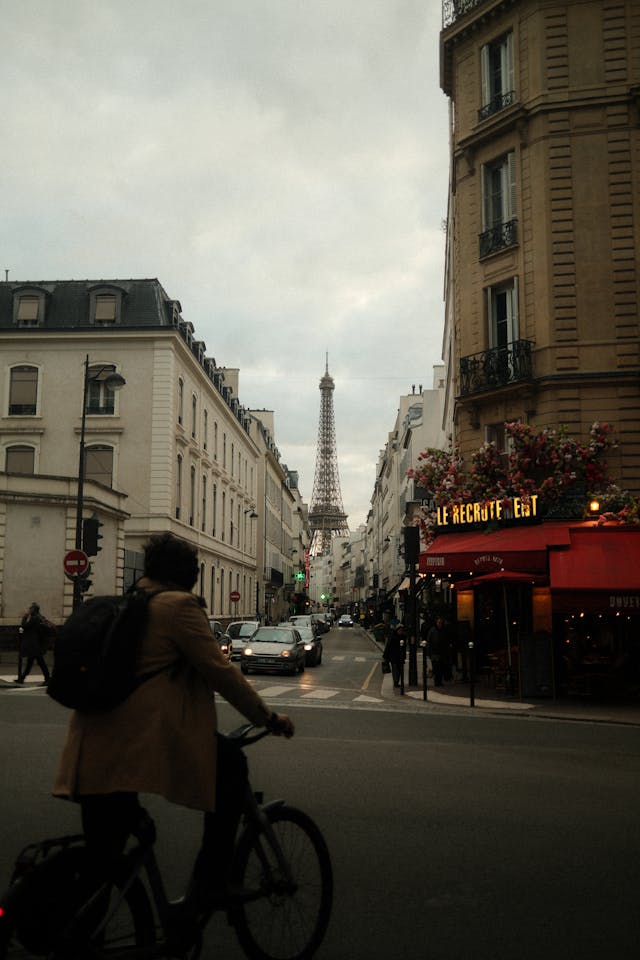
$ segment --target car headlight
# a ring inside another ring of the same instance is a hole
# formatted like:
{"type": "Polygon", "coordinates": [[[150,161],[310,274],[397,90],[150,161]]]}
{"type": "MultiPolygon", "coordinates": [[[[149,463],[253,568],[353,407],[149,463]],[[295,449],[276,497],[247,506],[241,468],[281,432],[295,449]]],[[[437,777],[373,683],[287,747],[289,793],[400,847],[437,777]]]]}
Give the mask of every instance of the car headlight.
{"type": "Polygon", "coordinates": [[[306,642],[304,647],[305,651],[309,651],[313,649],[313,644],[310,642],[306,642]]]}
{"type": "Polygon", "coordinates": [[[250,647],[245,647],[243,650],[243,655],[248,656],[252,656],[253,654],[253,649],[250,647]]]}
{"type": "Polygon", "coordinates": [[[285,658],[290,658],[291,656],[291,651],[287,649],[288,650],[285,650],[281,651],[281,656],[285,658]]]}

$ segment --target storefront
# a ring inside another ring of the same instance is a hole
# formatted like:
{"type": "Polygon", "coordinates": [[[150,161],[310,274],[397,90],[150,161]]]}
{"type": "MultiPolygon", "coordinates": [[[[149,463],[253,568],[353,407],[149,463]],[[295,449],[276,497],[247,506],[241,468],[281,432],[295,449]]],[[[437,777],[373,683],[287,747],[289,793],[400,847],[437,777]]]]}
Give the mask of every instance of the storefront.
{"type": "Polygon", "coordinates": [[[491,505],[465,505],[465,512],[448,510],[440,518],[442,531],[420,558],[420,572],[434,578],[447,578],[455,590],[457,630],[473,637],[477,669],[490,683],[515,696],[532,697],[572,694],[589,696],[632,695],[640,690],[640,527],[600,526],[597,521],[541,521],[523,512],[523,505],[500,501],[500,516],[495,505],[487,523],[477,508],[489,512],[491,505]]]}

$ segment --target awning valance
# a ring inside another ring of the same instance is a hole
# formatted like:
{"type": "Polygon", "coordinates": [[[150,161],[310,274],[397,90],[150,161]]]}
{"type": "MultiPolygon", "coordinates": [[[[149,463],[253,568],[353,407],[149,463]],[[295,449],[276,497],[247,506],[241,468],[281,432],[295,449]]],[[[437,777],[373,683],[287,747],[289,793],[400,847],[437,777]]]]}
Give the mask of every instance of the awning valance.
{"type": "Polygon", "coordinates": [[[441,534],[420,556],[420,573],[486,573],[506,569],[519,572],[548,573],[548,547],[570,546],[570,525],[565,522],[546,522],[540,524],[461,533],[441,534]]]}
{"type": "Polygon", "coordinates": [[[605,591],[612,595],[640,592],[640,528],[591,527],[584,529],[571,529],[569,550],[554,550],[550,552],[550,570],[551,588],[555,591],[605,591]]]}

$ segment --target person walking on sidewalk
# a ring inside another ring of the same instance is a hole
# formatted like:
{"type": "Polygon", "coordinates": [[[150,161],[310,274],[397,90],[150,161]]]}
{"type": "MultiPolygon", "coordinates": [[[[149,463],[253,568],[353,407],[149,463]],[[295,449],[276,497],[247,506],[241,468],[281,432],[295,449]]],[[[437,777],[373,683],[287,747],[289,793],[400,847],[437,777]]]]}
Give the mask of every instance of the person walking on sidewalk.
{"type": "Polygon", "coordinates": [[[405,647],[401,642],[404,638],[404,627],[400,624],[396,629],[388,628],[388,632],[383,653],[383,659],[390,662],[393,681],[395,687],[399,687],[402,667],[405,654],[405,647]]]}
{"type": "Polygon", "coordinates": [[[448,664],[449,651],[448,642],[448,635],[445,626],[445,620],[440,614],[436,619],[435,625],[430,628],[427,635],[427,650],[432,662],[433,673],[434,677],[434,686],[442,686],[448,664]]]}
{"type": "Polygon", "coordinates": [[[39,604],[33,602],[23,616],[19,630],[20,636],[20,664],[26,657],[26,666],[23,665],[16,680],[16,684],[23,684],[25,679],[29,674],[35,661],[41,669],[43,676],[43,686],[49,682],[50,674],[44,657],[51,634],[51,626],[41,614],[39,604]]]}

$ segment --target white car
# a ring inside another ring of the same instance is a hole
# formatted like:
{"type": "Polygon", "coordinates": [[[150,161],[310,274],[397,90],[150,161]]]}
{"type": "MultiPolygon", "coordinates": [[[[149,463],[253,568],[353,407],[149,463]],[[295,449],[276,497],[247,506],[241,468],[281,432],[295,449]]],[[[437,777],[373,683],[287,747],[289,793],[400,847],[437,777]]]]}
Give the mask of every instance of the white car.
{"type": "Polygon", "coordinates": [[[338,627],[352,627],[354,624],[353,620],[351,616],[347,614],[342,614],[338,621],[338,627]]]}

